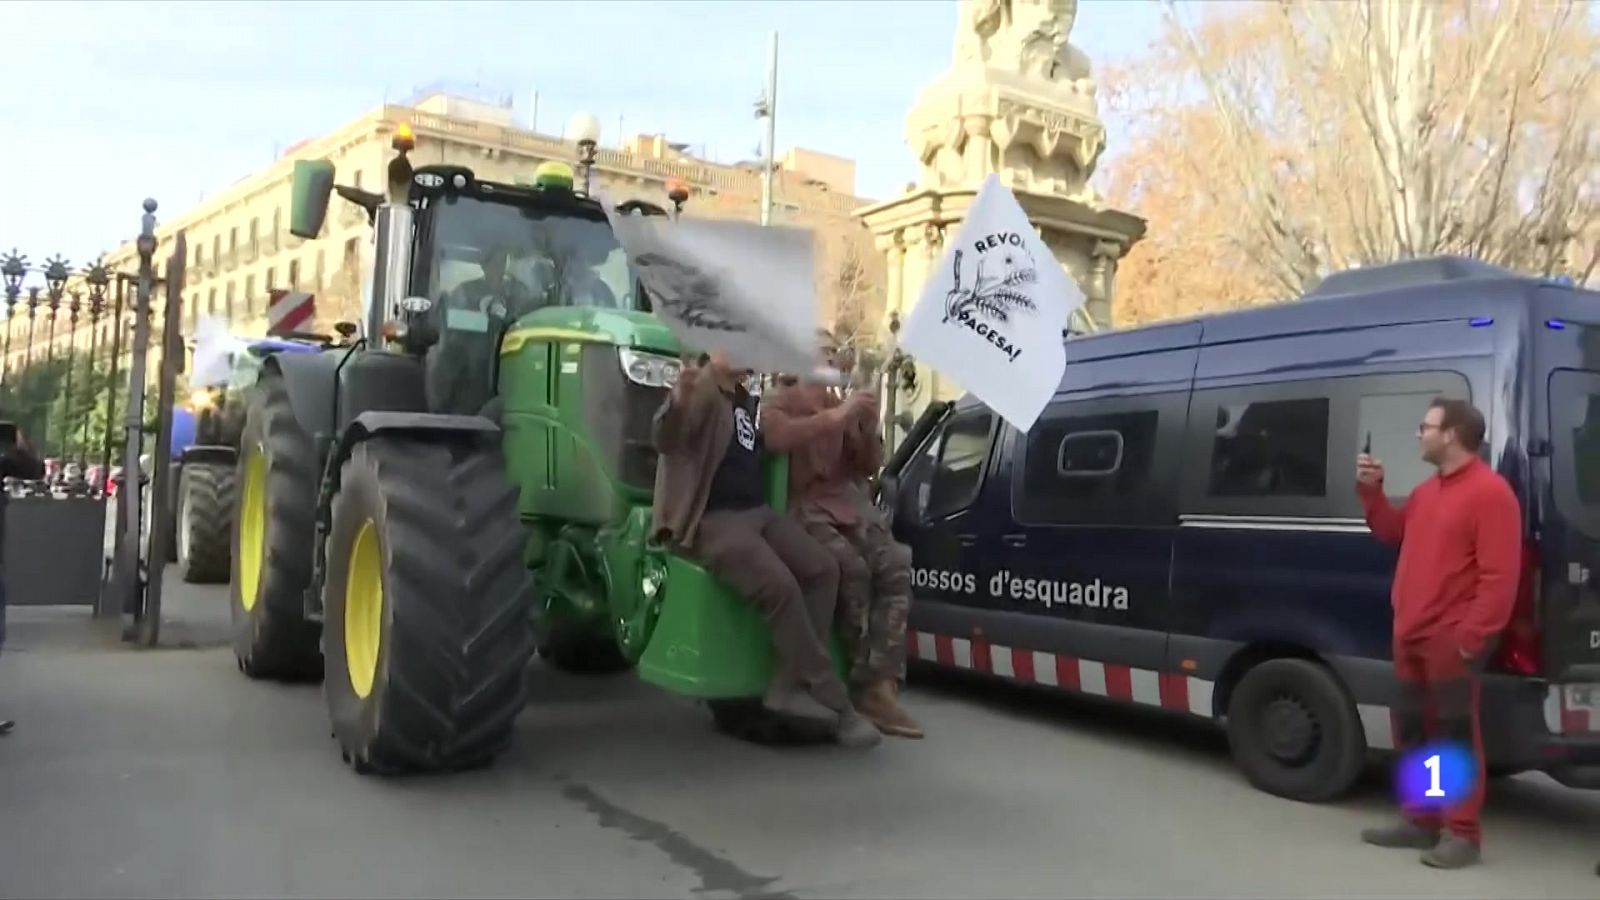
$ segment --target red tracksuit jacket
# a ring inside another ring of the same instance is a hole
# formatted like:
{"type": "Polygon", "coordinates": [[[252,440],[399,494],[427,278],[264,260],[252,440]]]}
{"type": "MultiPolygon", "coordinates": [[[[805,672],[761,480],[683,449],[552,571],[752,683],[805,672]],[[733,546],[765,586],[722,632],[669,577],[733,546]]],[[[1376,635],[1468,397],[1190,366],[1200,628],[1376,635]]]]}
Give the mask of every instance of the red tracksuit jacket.
{"type": "Polygon", "coordinates": [[[1464,467],[1448,475],[1435,476],[1418,485],[1398,510],[1390,505],[1381,487],[1357,486],[1370,528],[1380,540],[1401,546],[1391,596],[1394,612],[1394,635],[1398,644],[1448,637],[1468,656],[1479,657],[1488,641],[1504,630],[1512,613],[1518,588],[1522,553],[1521,505],[1505,480],[1477,457],[1464,467]]]}

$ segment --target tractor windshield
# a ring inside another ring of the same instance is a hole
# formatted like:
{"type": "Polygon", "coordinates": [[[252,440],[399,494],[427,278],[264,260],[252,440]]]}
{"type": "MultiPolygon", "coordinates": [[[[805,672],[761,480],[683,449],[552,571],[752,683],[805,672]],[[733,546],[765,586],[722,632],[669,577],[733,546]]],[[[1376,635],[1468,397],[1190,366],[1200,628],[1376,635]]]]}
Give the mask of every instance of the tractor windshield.
{"type": "Polygon", "coordinates": [[[485,202],[468,197],[448,196],[435,209],[428,294],[449,309],[489,312],[495,300],[504,306],[504,316],[511,321],[545,306],[579,306],[624,309],[638,308],[636,280],[624,252],[604,218],[590,218],[568,212],[485,202]]]}

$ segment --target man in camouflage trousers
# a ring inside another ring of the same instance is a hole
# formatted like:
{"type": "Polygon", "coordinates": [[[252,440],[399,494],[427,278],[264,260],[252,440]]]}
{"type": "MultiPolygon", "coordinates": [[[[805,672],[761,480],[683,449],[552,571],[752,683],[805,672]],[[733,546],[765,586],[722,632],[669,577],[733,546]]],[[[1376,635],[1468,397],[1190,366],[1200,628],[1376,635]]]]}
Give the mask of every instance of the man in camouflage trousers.
{"type": "MultiPolygon", "coordinates": [[[[887,735],[920,739],[924,732],[899,704],[899,690],[906,668],[906,625],[911,596],[911,550],[894,539],[883,517],[871,502],[866,481],[883,463],[883,443],[879,425],[875,396],[845,433],[819,437],[790,455],[790,512],[798,517],[809,533],[837,559],[841,571],[836,619],[850,663],[849,681],[858,710],[887,735]]],[[[762,427],[770,434],[781,433],[789,424],[840,405],[844,400],[828,388],[784,378],[762,411],[762,427]]],[[[839,366],[843,361],[833,350],[831,336],[824,348],[830,365],[839,366]]]]}

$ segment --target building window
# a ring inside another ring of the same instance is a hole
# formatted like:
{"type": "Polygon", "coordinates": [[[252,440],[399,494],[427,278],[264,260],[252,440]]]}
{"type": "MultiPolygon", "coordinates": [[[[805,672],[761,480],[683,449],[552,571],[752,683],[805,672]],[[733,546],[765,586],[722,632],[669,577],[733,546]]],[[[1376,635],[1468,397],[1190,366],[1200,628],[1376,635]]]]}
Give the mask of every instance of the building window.
{"type": "Polygon", "coordinates": [[[288,274],[288,288],[291,290],[298,290],[300,285],[300,281],[299,260],[293,260],[289,263],[288,274]]]}
{"type": "Polygon", "coordinates": [[[282,229],[281,226],[281,209],[275,209],[273,213],[272,224],[272,236],[275,241],[280,237],[282,229]]]}
{"type": "Polygon", "coordinates": [[[256,304],[255,281],[255,276],[251,275],[246,277],[244,284],[243,311],[247,313],[254,313],[256,304]]]}
{"type": "Polygon", "coordinates": [[[265,289],[269,292],[275,289],[276,285],[275,276],[275,268],[270,267],[266,269],[265,278],[265,289]]]}
{"type": "Polygon", "coordinates": [[[362,171],[358,168],[354,173],[354,186],[357,190],[362,188],[362,171]]]}
{"type": "Polygon", "coordinates": [[[217,306],[218,294],[217,289],[214,287],[209,290],[207,307],[206,311],[208,315],[215,315],[217,311],[217,306]]]}
{"type": "Polygon", "coordinates": [[[213,238],[211,254],[212,263],[214,266],[219,263],[222,255],[221,244],[221,237],[218,235],[213,238]]]}
{"type": "Polygon", "coordinates": [[[230,322],[233,320],[236,299],[235,295],[236,283],[231,280],[226,286],[225,314],[230,322]]]}
{"type": "Polygon", "coordinates": [[[315,277],[313,290],[319,291],[323,289],[324,285],[325,271],[325,258],[324,251],[318,250],[315,261],[315,277]]]}
{"type": "Polygon", "coordinates": [[[259,250],[258,223],[258,219],[252,218],[249,225],[248,237],[249,243],[248,249],[252,255],[256,254],[259,250]]]}
{"type": "Polygon", "coordinates": [[[1326,495],[1329,421],[1329,400],[1324,397],[1224,404],[1217,409],[1208,493],[1215,497],[1322,497],[1326,495]]]}

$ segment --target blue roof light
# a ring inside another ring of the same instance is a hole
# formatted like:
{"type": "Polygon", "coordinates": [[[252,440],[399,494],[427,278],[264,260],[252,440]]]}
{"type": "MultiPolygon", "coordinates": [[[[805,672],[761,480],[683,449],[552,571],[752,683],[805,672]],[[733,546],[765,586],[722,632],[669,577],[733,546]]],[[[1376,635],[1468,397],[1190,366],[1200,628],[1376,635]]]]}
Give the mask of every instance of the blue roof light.
{"type": "Polygon", "coordinates": [[[1481,327],[1486,327],[1492,325],[1495,320],[1491,317],[1476,317],[1468,321],[1469,325],[1476,328],[1481,327]]]}
{"type": "Polygon", "coordinates": [[[1556,319],[1550,319],[1545,322],[1547,328],[1554,330],[1565,330],[1566,325],[1562,320],[1556,319]]]}

